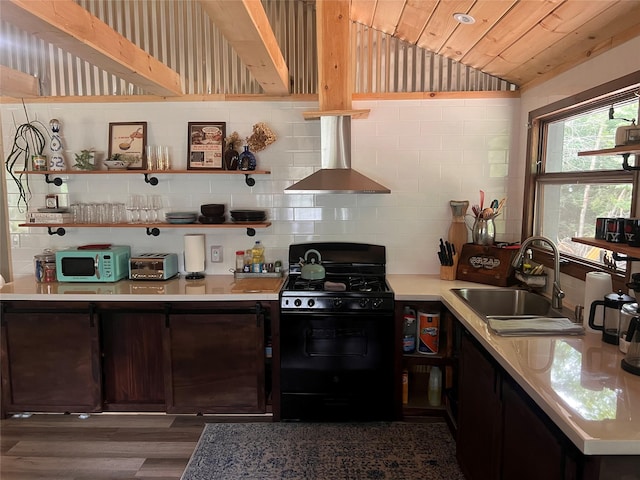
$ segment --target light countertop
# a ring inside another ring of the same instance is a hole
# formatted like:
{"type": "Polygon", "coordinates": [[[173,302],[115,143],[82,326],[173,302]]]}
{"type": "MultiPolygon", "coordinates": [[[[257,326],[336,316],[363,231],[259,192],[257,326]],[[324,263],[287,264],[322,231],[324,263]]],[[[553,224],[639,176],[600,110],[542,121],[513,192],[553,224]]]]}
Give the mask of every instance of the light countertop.
{"type": "Polygon", "coordinates": [[[0,288],[0,300],[103,301],[211,301],[240,300],[263,301],[276,300],[285,278],[245,279],[236,280],[233,275],[209,275],[201,280],[186,280],[183,276],[163,281],[132,281],[127,279],[112,283],[69,283],[65,282],[37,283],[33,277],[20,277],[0,288]]]}
{"type": "MultiPolygon", "coordinates": [[[[640,378],[621,369],[620,365],[623,355],[616,346],[603,343],[600,334],[588,332],[581,336],[558,335],[539,337],[500,337],[490,332],[484,320],[476,314],[449,289],[462,287],[487,288],[483,284],[459,281],[443,281],[436,275],[388,275],[387,279],[395,294],[396,300],[429,301],[442,301],[447,307],[583,453],[589,455],[640,455],[640,378]]],[[[279,290],[284,279],[264,283],[262,288],[237,282],[232,275],[213,275],[199,281],[188,281],[182,278],[161,282],[146,282],[123,280],[114,284],[68,283],[37,284],[32,277],[19,278],[0,289],[0,300],[127,301],[172,301],[277,300],[279,290]]]]}
{"type": "Polygon", "coordinates": [[[588,332],[580,336],[559,335],[538,337],[501,337],[489,331],[486,322],[449,289],[462,287],[487,288],[484,284],[455,281],[442,281],[436,276],[410,275],[389,275],[388,279],[397,300],[441,300],[447,307],[583,453],[589,455],[640,455],[640,378],[621,369],[620,363],[624,356],[616,346],[601,342],[601,334],[588,332]]]}

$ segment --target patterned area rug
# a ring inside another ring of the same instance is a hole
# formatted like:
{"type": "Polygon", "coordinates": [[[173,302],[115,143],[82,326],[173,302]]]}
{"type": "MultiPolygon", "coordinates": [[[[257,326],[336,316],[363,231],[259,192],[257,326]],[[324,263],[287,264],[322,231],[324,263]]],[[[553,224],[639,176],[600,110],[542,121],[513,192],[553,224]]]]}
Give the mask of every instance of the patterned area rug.
{"type": "Polygon", "coordinates": [[[455,443],[445,423],[426,423],[377,422],[373,423],[259,423],[237,424],[207,424],[181,480],[273,480],[277,479],[310,480],[366,480],[370,479],[419,480],[465,480],[455,460],[455,443]]]}

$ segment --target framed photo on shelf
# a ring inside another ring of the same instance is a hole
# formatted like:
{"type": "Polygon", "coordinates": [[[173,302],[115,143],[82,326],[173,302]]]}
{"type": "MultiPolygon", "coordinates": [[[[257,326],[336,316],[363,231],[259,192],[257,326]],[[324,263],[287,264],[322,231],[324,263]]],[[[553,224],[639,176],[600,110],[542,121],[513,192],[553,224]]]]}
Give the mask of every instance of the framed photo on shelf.
{"type": "Polygon", "coordinates": [[[187,169],[198,170],[218,170],[223,169],[223,162],[224,142],[226,134],[226,122],[188,122],[188,136],[187,169]]]}
{"type": "Polygon", "coordinates": [[[147,165],[145,152],[147,140],[147,122],[122,122],[120,123],[109,123],[109,144],[108,159],[116,154],[120,154],[124,157],[128,157],[129,163],[128,169],[146,169],[147,165]]]}

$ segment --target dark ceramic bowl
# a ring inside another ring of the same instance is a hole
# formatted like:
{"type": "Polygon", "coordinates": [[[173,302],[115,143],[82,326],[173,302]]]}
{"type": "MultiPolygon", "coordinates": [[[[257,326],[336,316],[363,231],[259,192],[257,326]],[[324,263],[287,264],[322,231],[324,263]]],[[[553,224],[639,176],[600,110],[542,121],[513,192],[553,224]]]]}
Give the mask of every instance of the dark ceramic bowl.
{"type": "Polygon", "coordinates": [[[225,204],[203,204],[200,208],[202,215],[208,217],[218,217],[224,214],[225,210],[225,204]]]}

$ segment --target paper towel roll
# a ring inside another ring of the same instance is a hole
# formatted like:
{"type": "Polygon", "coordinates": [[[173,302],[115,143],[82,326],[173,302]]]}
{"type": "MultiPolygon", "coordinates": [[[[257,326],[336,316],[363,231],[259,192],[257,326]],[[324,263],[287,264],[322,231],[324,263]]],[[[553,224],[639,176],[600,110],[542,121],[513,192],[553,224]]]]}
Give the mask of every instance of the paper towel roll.
{"type": "MultiPolygon", "coordinates": [[[[603,301],[604,297],[612,292],[612,283],[611,274],[604,272],[588,272],[586,275],[585,286],[584,309],[584,319],[583,323],[585,328],[589,331],[594,332],[598,332],[601,330],[595,330],[589,326],[588,321],[592,302],[598,300],[603,301]]],[[[594,324],[601,326],[603,321],[603,311],[604,307],[601,304],[596,307],[594,318],[594,324]]]]}
{"type": "Polygon", "coordinates": [[[206,268],[205,263],[206,259],[205,248],[205,236],[202,234],[188,234],[184,236],[184,267],[186,272],[196,273],[205,271],[206,268]]]}

